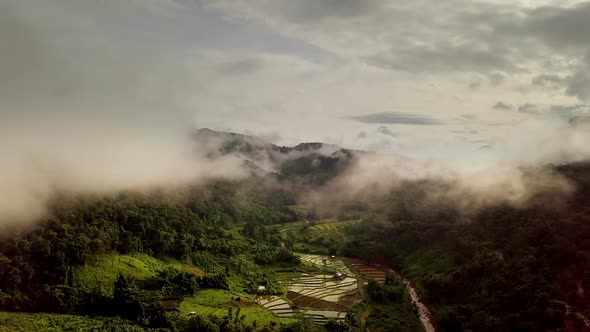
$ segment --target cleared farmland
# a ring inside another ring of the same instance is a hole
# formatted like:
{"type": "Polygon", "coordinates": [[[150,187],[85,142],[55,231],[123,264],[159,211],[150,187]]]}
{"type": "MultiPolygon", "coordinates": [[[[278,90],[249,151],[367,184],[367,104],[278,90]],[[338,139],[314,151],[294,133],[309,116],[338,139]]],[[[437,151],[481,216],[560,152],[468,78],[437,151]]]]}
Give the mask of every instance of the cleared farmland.
{"type": "Polygon", "coordinates": [[[370,266],[362,262],[363,261],[353,260],[351,264],[356,273],[364,277],[373,279],[380,283],[384,283],[385,281],[386,274],[383,270],[376,267],[370,266]]]}
{"type": "Polygon", "coordinates": [[[313,264],[331,271],[336,271],[342,274],[342,278],[335,278],[333,274],[283,273],[279,275],[279,279],[287,290],[286,299],[276,296],[259,296],[256,301],[261,305],[270,310],[280,317],[292,317],[297,311],[319,322],[323,322],[329,319],[344,319],[349,307],[361,299],[356,278],[340,259],[333,259],[316,255],[302,255],[301,260],[308,263],[313,264]],[[327,261],[324,266],[324,259],[327,261]]]}

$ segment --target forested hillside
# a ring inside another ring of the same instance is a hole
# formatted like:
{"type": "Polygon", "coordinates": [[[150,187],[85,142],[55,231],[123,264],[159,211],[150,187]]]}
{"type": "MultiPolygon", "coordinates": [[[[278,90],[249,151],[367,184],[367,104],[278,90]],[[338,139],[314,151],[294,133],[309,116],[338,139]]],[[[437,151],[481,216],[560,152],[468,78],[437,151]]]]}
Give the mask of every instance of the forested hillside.
{"type": "Polygon", "coordinates": [[[104,317],[120,317],[131,326],[180,330],[288,330],[302,324],[309,329],[322,327],[306,320],[280,319],[249,302],[261,284],[269,294],[280,294],[284,291],[273,272],[277,269],[298,269],[299,261],[287,247],[282,246],[278,232],[267,226],[314,217],[295,208],[299,188],[322,183],[321,177],[332,177],[338,174],[333,168],[340,165],[339,157],[330,157],[314,151],[320,148],[321,144],[288,148],[270,148],[286,155],[275,166],[286,171],[262,172],[251,167],[260,161],[251,153],[258,148],[242,147],[245,137],[238,137],[239,142],[227,140],[226,134],[219,133],[224,138],[223,144],[212,145],[214,156],[240,152],[250,163],[251,176],[240,180],[213,180],[206,184],[165,187],[142,192],[122,192],[104,195],[74,195],[56,192],[49,204],[49,213],[33,227],[6,226],[0,235],[0,309],[8,311],[43,312],[104,317]],[[228,304],[214,304],[218,295],[243,299],[236,314],[186,316],[183,303],[192,303],[198,307],[205,288],[227,293],[214,293],[209,308],[221,305],[227,312],[228,304]],[[271,315],[259,320],[259,315],[271,315]],[[286,156],[294,151],[297,156],[286,156]]]}
{"type": "MultiPolygon", "coordinates": [[[[252,174],[240,180],[214,180],[205,184],[170,187],[143,192],[121,192],[105,195],[74,195],[56,192],[49,205],[49,214],[32,227],[6,226],[0,234],[0,307],[1,311],[39,313],[40,325],[60,319],[46,313],[75,315],[61,317],[70,324],[82,324],[86,330],[109,330],[113,326],[127,326],[129,330],[159,329],[185,331],[323,331],[359,331],[368,326],[386,332],[391,325],[410,332],[419,326],[402,283],[390,275],[384,285],[368,282],[365,300],[352,307],[347,319],[319,325],[307,319],[281,318],[253,303],[254,294],[262,291],[284,297],[285,291],[275,271],[292,272],[313,268],[302,264],[294,252],[341,256],[394,268],[414,283],[422,299],[432,311],[434,323],[439,331],[579,331],[586,329],[583,317],[590,317],[590,303],[587,298],[590,269],[590,167],[585,163],[547,167],[572,184],[573,192],[540,191],[518,204],[499,201],[466,211],[454,195],[432,195],[432,191],[454,186],[442,179],[406,180],[382,193],[370,195],[333,195],[329,200],[335,204],[317,213],[318,202],[307,204],[311,194],[317,195],[357,163],[359,153],[313,144],[281,149],[238,136],[232,136],[215,154],[240,153],[252,174]],[[275,171],[262,171],[260,165],[273,159],[275,171]],[[93,316],[86,326],[77,320],[80,315],[93,316]],[[262,157],[252,151],[265,152],[262,157]]],[[[543,180],[531,176],[528,183],[543,180]]]]}
{"type": "Polygon", "coordinates": [[[524,205],[497,204],[479,209],[474,215],[464,216],[454,204],[444,199],[431,200],[427,194],[433,183],[408,183],[371,207],[372,214],[349,231],[352,239],[342,246],[343,253],[399,268],[408,278],[416,283],[433,314],[439,330],[444,331],[551,331],[565,330],[572,331],[589,330],[582,316],[590,317],[590,305],[586,293],[589,288],[590,258],[590,205],[588,199],[590,192],[590,167],[586,164],[573,164],[556,167],[557,172],[575,183],[576,191],[570,195],[547,193],[534,197],[524,205]]]}
{"type": "Polygon", "coordinates": [[[58,198],[53,204],[52,216],[40,222],[35,230],[8,230],[3,232],[0,247],[0,282],[2,286],[0,297],[2,310],[34,311],[109,316],[120,316],[148,327],[169,328],[172,324],[162,305],[162,300],[180,298],[194,294],[197,290],[206,288],[229,289],[233,274],[240,276],[239,281],[246,292],[253,291],[258,284],[273,285],[256,266],[255,262],[266,264],[285,262],[296,264],[296,260],[288,250],[280,250],[278,235],[265,231],[261,219],[270,222],[281,219],[279,212],[256,202],[242,200],[235,196],[235,184],[219,182],[193,193],[189,188],[176,193],[159,193],[146,194],[126,193],[105,197],[58,198]],[[144,268],[145,275],[124,275],[125,268],[114,268],[114,265],[132,265],[126,257],[137,257],[138,253],[159,259],[140,259],[139,265],[153,265],[144,268]],[[109,280],[108,275],[93,279],[93,275],[111,267],[116,274],[109,280]]]}

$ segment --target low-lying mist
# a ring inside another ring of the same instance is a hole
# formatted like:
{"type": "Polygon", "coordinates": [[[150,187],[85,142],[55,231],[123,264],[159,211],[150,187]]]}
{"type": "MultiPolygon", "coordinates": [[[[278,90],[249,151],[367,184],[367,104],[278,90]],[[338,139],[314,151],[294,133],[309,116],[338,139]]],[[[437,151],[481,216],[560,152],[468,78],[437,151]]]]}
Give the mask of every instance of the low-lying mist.
{"type": "Polygon", "coordinates": [[[321,215],[334,215],[351,202],[364,202],[369,204],[386,199],[386,197],[407,196],[402,199],[416,208],[428,209],[438,203],[448,204],[465,216],[475,213],[484,208],[499,204],[506,204],[516,207],[525,207],[534,202],[534,198],[547,194],[555,198],[554,203],[569,195],[575,188],[574,184],[560,174],[550,165],[497,164],[478,171],[468,171],[454,169],[443,162],[431,161],[426,162],[398,156],[388,156],[372,154],[359,157],[352,167],[325,186],[310,191],[302,196],[302,202],[321,215]]]}
{"type": "MultiPolygon", "coordinates": [[[[1,158],[0,169],[0,225],[31,223],[46,214],[46,203],[56,191],[74,194],[107,193],[123,190],[149,190],[153,188],[201,182],[217,178],[237,179],[249,175],[243,167],[243,159],[233,154],[221,155],[213,159],[206,157],[211,148],[199,149],[194,140],[194,128],[200,126],[194,117],[200,113],[193,100],[195,92],[208,83],[193,72],[194,64],[163,46],[166,34],[164,27],[161,35],[151,36],[157,43],[113,42],[105,18],[111,19],[121,15],[119,6],[76,5],[70,1],[37,2],[33,9],[23,1],[0,2],[0,139],[1,158]]],[[[573,189],[567,181],[545,168],[524,168],[519,165],[502,165],[473,173],[457,171],[443,162],[423,162],[397,156],[390,157],[373,154],[358,154],[353,165],[319,188],[309,188],[300,195],[302,203],[323,211],[333,211],[341,201],[360,198],[369,200],[403,187],[411,182],[430,181],[428,194],[431,199],[450,197],[466,210],[497,202],[523,204],[536,193],[543,191],[567,192],[573,189]]],[[[255,160],[263,170],[276,171],[276,163],[309,155],[305,152],[298,151],[274,160],[255,160]]],[[[315,152],[332,156],[338,149],[327,145],[315,152]]]]}
{"type": "Polygon", "coordinates": [[[0,101],[0,148],[2,155],[0,166],[0,224],[21,224],[31,222],[45,214],[47,201],[54,192],[79,193],[106,193],[119,190],[146,190],[154,187],[199,181],[221,176],[230,178],[241,176],[240,161],[230,156],[213,161],[203,157],[195,147],[192,135],[195,126],[192,111],[185,103],[199,84],[193,77],[190,64],[177,61],[164,49],[145,49],[129,43],[116,44],[109,41],[106,30],[94,28],[101,20],[118,15],[118,6],[106,6],[95,13],[89,6],[64,2],[50,1],[36,4],[34,9],[23,2],[9,1],[0,4],[0,101]]]}

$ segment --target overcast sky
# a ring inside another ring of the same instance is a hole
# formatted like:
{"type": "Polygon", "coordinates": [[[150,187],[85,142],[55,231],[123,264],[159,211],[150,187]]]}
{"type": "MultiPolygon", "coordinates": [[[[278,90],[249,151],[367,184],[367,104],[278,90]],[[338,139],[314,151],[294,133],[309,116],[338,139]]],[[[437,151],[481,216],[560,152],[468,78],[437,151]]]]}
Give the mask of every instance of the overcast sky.
{"type": "Polygon", "coordinates": [[[0,127],[6,140],[57,135],[65,141],[84,136],[100,143],[105,136],[119,136],[122,132],[139,133],[135,138],[157,142],[196,126],[259,135],[280,144],[292,144],[302,141],[322,141],[358,149],[365,149],[473,166],[486,165],[499,160],[546,161],[583,158],[590,154],[586,130],[570,126],[570,119],[590,115],[590,1],[546,0],[296,0],[8,0],[0,2],[0,127]]]}

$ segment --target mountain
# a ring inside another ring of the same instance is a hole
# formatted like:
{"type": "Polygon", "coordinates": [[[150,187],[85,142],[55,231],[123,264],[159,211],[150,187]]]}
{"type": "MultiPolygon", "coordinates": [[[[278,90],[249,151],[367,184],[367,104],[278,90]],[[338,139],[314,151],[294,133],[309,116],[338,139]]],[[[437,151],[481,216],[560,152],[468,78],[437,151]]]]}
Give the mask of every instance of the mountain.
{"type": "Polygon", "coordinates": [[[345,171],[356,161],[358,157],[367,153],[363,151],[346,149],[335,145],[318,142],[310,142],[300,143],[292,147],[276,145],[258,137],[228,132],[222,132],[205,128],[196,130],[194,137],[199,149],[205,151],[206,156],[213,159],[228,155],[232,155],[244,160],[253,170],[263,170],[270,173],[275,173],[283,180],[297,181],[315,185],[321,185],[345,171]]]}
{"type": "Polygon", "coordinates": [[[348,171],[366,152],[349,150],[333,145],[313,142],[284,147],[253,136],[202,129],[194,132],[195,148],[209,158],[238,157],[253,171],[253,176],[235,180],[220,180],[151,192],[123,192],[91,196],[55,197],[48,207],[48,214],[32,228],[3,229],[0,233],[0,311],[0,331],[44,330],[48,324],[68,330],[109,331],[320,331],[421,331],[421,326],[402,280],[410,280],[422,303],[429,308],[436,331],[590,331],[590,296],[590,163],[582,162],[533,168],[522,186],[535,186],[547,180],[547,172],[567,181],[572,190],[547,189],[517,205],[500,199],[510,191],[500,192],[498,201],[466,207],[470,197],[457,197],[455,183],[441,179],[407,180],[381,191],[371,184],[367,191],[339,193],[339,181],[329,182],[348,171]],[[326,288],[316,293],[328,296],[347,294],[355,280],[367,280],[362,300],[357,298],[341,321],[325,321],[323,327],[311,321],[274,314],[313,305],[341,307],[341,303],[331,304],[311,298],[315,291],[303,296],[288,286],[301,282],[303,287],[326,288]],[[351,271],[356,276],[327,287],[313,280],[313,274],[325,277],[330,259],[318,267],[300,261],[317,262],[330,255],[345,259],[364,273],[351,271]],[[271,299],[279,301],[265,307],[258,304],[271,299]],[[397,278],[391,271],[398,271],[405,279],[397,278]]]}

